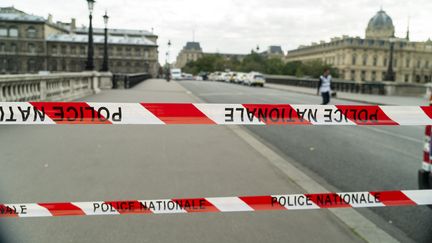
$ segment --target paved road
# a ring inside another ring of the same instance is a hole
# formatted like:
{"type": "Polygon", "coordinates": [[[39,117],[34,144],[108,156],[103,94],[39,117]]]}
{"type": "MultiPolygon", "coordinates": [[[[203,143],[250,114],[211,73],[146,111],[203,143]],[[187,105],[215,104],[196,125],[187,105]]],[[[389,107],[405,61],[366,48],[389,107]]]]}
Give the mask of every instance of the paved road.
{"type": "MultiPolygon", "coordinates": [[[[282,153],[298,162],[300,167],[304,167],[309,173],[319,180],[329,184],[338,190],[347,191],[410,189],[417,189],[417,171],[420,165],[423,141],[423,127],[354,127],[282,126],[258,127],[251,125],[248,129],[282,153]]],[[[265,88],[255,88],[225,83],[196,81],[182,81],[182,85],[204,101],[211,103],[282,103],[315,104],[320,103],[320,97],[309,95],[265,88]]],[[[417,242],[432,242],[432,211],[426,207],[406,207],[402,208],[384,208],[368,210],[360,210],[364,214],[401,240],[405,242],[407,236],[417,242]]],[[[333,104],[355,104],[352,102],[333,100],[333,104]]]]}
{"type": "MultiPolygon", "coordinates": [[[[262,155],[226,126],[82,126],[0,126],[0,202],[48,202],[113,200],[252,195],[302,193],[302,189],[292,182],[262,155]]],[[[5,235],[9,242],[196,242],[283,242],[287,241],[302,242],[363,242],[350,229],[327,210],[312,210],[308,211],[210,214],[144,215],[104,216],[15,219],[0,219],[0,243],[5,235]]],[[[158,80],[149,80],[129,90],[111,90],[86,98],[88,102],[192,102],[196,101],[177,83],[158,80]]]]}

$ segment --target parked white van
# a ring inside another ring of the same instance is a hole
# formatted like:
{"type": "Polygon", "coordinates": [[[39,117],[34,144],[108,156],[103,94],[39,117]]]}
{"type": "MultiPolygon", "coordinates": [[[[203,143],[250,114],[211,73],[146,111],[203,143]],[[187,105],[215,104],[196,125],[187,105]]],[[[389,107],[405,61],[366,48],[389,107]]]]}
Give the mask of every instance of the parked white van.
{"type": "Polygon", "coordinates": [[[170,70],[171,74],[171,78],[174,80],[181,80],[182,78],[182,76],[181,69],[172,69],[170,70]]]}

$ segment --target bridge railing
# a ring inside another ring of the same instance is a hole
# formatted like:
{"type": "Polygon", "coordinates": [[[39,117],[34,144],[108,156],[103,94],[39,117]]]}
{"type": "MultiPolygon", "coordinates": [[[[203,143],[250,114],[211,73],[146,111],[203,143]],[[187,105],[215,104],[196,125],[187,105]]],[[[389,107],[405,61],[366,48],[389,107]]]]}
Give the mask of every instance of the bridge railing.
{"type": "Polygon", "coordinates": [[[146,80],[151,78],[151,75],[148,73],[138,73],[134,74],[114,74],[113,77],[113,88],[116,89],[127,89],[131,88],[140,83],[146,80]]]}
{"type": "Polygon", "coordinates": [[[105,88],[106,83],[111,83],[111,73],[87,72],[82,72],[78,73],[65,73],[43,74],[28,74],[6,75],[0,75],[0,101],[58,101],[78,99],[99,92],[101,88],[105,88]]]}
{"type": "MultiPolygon", "coordinates": [[[[413,96],[421,96],[427,94],[430,86],[429,84],[397,83],[399,82],[357,82],[349,81],[333,80],[332,82],[333,90],[342,92],[357,93],[365,94],[386,95],[413,96]]],[[[318,79],[304,78],[300,78],[292,76],[272,75],[266,75],[266,81],[269,83],[279,84],[317,89],[318,83],[318,79]]]]}

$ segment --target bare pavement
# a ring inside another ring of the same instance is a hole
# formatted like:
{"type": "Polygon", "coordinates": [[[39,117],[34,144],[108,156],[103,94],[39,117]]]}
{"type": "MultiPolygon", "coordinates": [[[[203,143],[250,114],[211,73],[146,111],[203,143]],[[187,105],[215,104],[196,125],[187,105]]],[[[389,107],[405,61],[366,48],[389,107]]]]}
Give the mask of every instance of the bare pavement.
{"type": "MultiPolygon", "coordinates": [[[[275,155],[267,148],[241,127],[195,125],[157,126],[134,125],[122,126],[8,126],[0,127],[0,159],[1,163],[0,178],[0,203],[83,201],[176,198],[305,193],[305,186],[300,181],[308,180],[290,177],[282,167],[287,161],[278,161],[283,165],[275,163],[275,155]]],[[[393,240],[370,221],[362,221],[362,228],[356,231],[350,222],[342,219],[351,218],[352,208],[339,210],[281,211],[268,212],[150,215],[97,216],[19,219],[1,219],[0,224],[0,235],[8,242],[357,242],[368,241],[384,242],[393,240]]],[[[149,80],[129,90],[109,90],[87,98],[86,101],[109,102],[200,102],[194,96],[177,83],[160,80],[149,80]]],[[[315,190],[309,185],[308,189],[315,190]]]]}

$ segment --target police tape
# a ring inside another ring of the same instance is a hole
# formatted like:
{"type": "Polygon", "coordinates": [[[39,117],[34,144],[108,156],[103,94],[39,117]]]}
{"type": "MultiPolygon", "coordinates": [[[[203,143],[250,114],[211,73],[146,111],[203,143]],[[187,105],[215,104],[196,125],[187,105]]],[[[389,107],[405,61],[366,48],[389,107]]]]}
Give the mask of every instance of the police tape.
{"type": "Polygon", "coordinates": [[[406,206],[432,205],[432,190],[406,190],[400,191],[360,192],[336,193],[304,194],[275,195],[257,196],[223,197],[194,198],[151,200],[77,202],[55,203],[2,204],[0,204],[0,217],[40,217],[63,216],[120,215],[121,214],[164,214],[187,213],[232,212],[245,212],[279,210],[304,210],[334,208],[356,208],[379,207],[406,206]]]}
{"type": "Polygon", "coordinates": [[[0,102],[0,124],[21,124],[25,125],[44,124],[180,124],[210,124],[233,125],[388,125],[392,126],[401,125],[432,125],[432,106],[385,106],[363,105],[301,105],[279,104],[202,104],[180,103],[108,103],[74,102],[0,102]]]}

